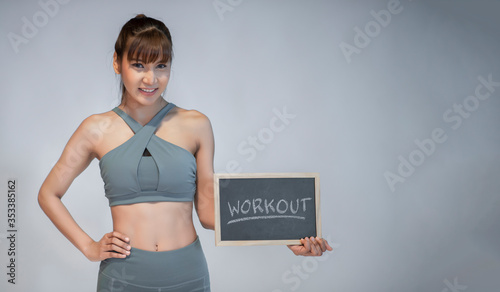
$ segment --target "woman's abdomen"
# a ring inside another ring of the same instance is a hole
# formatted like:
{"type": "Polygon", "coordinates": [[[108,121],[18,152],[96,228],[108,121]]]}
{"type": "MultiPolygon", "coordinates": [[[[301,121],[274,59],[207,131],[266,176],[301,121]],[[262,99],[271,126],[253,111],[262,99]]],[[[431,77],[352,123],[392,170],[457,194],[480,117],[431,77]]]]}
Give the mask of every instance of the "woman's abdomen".
{"type": "Polygon", "coordinates": [[[150,251],[163,251],[179,249],[192,243],[196,238],[196,232],[193,225],[192,216],[193,202],[155,202],[153,203],[140,203],[128,205],[111,206],[113,221],[113,229],[125,235],[130,238],[130,245],[135,248],[150,251]]]}

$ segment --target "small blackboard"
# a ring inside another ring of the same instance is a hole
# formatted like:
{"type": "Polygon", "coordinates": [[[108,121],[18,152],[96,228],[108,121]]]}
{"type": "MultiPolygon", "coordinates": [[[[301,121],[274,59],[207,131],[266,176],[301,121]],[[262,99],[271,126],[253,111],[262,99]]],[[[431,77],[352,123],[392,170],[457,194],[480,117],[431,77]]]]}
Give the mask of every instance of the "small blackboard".
{"type": "Polygon", "coordinates": [[[300,238],[315,236],[321,237],[319,182],[319,173],[241,173],[233,174],[221,173],[214,176],[215,210],[215,233],[217,246],[244,245],[255,245],[300,244],[300,238]]]}

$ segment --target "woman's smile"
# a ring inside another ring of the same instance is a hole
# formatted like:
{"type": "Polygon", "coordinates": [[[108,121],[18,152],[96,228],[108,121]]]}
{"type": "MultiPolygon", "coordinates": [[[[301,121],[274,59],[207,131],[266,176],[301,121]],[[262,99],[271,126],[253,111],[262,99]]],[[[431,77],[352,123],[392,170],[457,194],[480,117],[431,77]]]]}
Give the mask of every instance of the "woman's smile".
{"type": "Polygon", "coordinates": [[[153,96],[158,90],[158,88],[140,88],[138,89],[142,92],[141,93],[147,96],[153,96]]]}

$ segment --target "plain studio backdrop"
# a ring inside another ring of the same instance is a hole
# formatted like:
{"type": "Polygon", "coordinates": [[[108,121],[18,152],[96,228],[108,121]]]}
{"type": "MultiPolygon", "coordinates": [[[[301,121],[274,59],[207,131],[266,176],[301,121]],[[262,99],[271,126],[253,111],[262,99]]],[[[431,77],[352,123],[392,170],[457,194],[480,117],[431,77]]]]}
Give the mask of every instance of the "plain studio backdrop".
{"type": "MultiPolygon", "coordinates": [[[[122,25],[139,12],[164,21],[172,32],[175,55],[166,99],[184,108],[200,110],[211,119],[216,142],[215,172],[320,172],[321,181],[321,204],[323,233],[335,250],[321,258],[295,257],[285,246],[233,247],[214,247],[214,232],[202,229],[195,214],[195,221],[209,265],[213,291],[282,291],[498,291],[500,284],[500,132],[500,47],[499,1],[446,1],[374,0],[288,1],[240,0],[110,1],[52,0],[0,1],[2,69],[0,116],[1,157],[0,236],[0,291],[94,291],[99,264],[90,262],[58,232],[36,203],[38,189],[80,122],[89,115],[110,110],[119,103],[119,80],[112,70],[113,45],[122,25]],[[7,223],[8,179],[16,179],[16,232],[13,238],[7,223]],[[15,260],[14,274],[9,275],[11,259],[15,260]]],[[[96,160],[74,182],[63,200],[81,227],[97,240],[112,229],[111,218],[96,160]]]]}

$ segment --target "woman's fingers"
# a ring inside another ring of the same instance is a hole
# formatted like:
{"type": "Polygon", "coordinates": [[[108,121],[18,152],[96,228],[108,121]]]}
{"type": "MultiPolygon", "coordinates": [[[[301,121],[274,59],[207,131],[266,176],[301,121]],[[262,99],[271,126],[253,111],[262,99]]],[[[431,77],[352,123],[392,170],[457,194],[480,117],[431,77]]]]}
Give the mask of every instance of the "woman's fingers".
{"type": "Polygon", "coordinates": [[[117,244],[115,239],[112,240],[115,242],[112,242],[103,246],[102,247],[102,252],[107,253],[105,252],[110,252],[116,254],[121,254],[125,256],[130,254],[130,249],[127,245],[123,246],[118,243],[117,244]]]}
{"type": "Polygon", "coordinates": [[[332,251],[333,249],[324,238],[314,237],[310,236],[312,237],[308,237],[300,239],[301,245],[289,245],[288,247],[295,255],[310,256],[321,256],[324,252],[328,251],[332,251]]]}
{"type": "Polygon", "coordinates": [[[303,242],[304,248],[302,254],[303,255],[308,254],[306,253],[310,253],[311,249],[311,244],[309,238],[305,238],[303,239],[304,243],[303,242]]]}
{"type": "Polygon", "coordinates": [[[114,242],[113,243],[117,244],[121,246],[125,246],[128,244],[129,240],[130,239],[126,236],[116,231],[114,231],[107,234],[108,238],[110,239],[114,242]],[[115,241],[113,241],[113,240],[117,240],[115,241]]]}
{"type": "Polygon", "coordinates": [[[311,243],[312,241],[311,250],[311,254],[314,256],[320,256],[322,255],[322,251],[320,246],[320,242],[315,239],[314,237],[310,237],[311,243]]]}
{"type": "Polygon", "coordinates": [[[128,255],[122,253],[114,252],[105,252],[103,253],[104,259],[113,258],[124,258],[128,255]]]}
{"type": "Polygon", "coordinates": [[[304,245],[302,247],[298,249],[298,253],[294,253],[297,255],[308,256],[314,255],[318,255],[317,244],[314,239],[313,237],[307,237],[303,239],[301,239],[301,243],[304,245]]]}
{"type": "Polygon", "coordinates": [[[114,235],[111,239],[111,243],[113,250],[121,252],[125,252],[130,250],[130,245],[128,244],[127,238],[123,237],[114,237],[114,235]]]}
{"type": "Polygon", "coordinates": [[[123,258],[130,254],[131,247],[129,244],[129,238],[126,236],[116,231],[108,233],[102,238],[100,242],[101,250],[101,256],[103,259],[110,258],[123,258]]]}
{"type": "Polygon", "coordinates": [[[129,238],[123,234],[119,232],[115,231],[108,233],[113,237],[117,238],[124,242],[129,242],[129,238]]]}
{"type": "Polygon", "coordinates": [[[125,235],[115,231],[108,233],[104,234],[102,238],[98,242],[94,241],[90,242],[88,246],[84,248],[84,253],[87,258],[92,261],[100,261],[104,260],[108,258],[124,258],[130,254],[131,247],[129,243],[130,239],[125,235]]]}
{"type": "Polygon", "coordinates": [[[324,244],[324,248],[329,251],[332,251],[333,249],[329,244],[327,241],[328,240],[323,239],[324,244]]]}
{"type": "Polygon", "coordinates": [[[316,237],[316,241],[318,241],[322,252],[328,251],[332,251],[333,249],[328,243],[326,239],[316,237]]]}
{"type": "Polygon", "coordinates": [[[308,246],[310,250],[310,245],[306,239],[307,238],[301,238],[300,241],[301,245],[288,245],[288,247],[294,254],[298,256],[301,255],[305,255],[303,254],[307,253],[308,246]]]}

